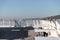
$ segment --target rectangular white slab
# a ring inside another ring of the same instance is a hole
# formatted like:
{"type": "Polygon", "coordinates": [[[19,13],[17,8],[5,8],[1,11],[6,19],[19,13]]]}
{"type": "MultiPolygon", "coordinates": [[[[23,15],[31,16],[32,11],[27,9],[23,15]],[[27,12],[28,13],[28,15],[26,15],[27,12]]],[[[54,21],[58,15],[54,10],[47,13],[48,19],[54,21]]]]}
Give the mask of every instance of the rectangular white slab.
{"type": "Polygon", "coordinates": [[[35,40],[60,40],[60,38],[54,37],[35,37],[35,40]]]}

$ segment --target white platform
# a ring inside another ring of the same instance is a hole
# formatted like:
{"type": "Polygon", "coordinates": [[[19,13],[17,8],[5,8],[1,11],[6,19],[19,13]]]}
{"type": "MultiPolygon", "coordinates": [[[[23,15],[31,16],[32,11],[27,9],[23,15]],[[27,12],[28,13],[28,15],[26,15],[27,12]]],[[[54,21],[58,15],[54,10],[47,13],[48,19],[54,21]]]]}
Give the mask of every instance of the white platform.
{"type": "Polygon", "coordinates": [[[35,37],[35,40],[60,40],[60,38],[54,37],[35,37]]]}

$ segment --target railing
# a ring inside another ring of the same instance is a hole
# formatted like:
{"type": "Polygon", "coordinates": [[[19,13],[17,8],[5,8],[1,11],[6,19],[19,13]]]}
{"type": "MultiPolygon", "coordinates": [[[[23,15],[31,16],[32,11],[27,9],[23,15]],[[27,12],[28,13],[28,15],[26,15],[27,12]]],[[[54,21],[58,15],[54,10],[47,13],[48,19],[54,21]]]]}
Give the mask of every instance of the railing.
{"type": "Polygon", "coordinates": [[[20,25],[16,19],[8,19],[10,20],[4,19],[0,19],[0,27],[15,27],[19,26],[20,28],[20,25]]]}

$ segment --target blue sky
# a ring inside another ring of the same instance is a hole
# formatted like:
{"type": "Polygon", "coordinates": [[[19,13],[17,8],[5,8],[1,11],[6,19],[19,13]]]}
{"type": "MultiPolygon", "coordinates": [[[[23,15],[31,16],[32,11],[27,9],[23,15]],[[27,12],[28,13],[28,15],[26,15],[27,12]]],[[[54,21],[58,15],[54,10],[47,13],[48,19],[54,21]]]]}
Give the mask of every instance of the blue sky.
{"type": "Polygon", "coordinates": [[[24,18],[31,17],[29,18],[36,17],[45,17],[53,15],[59,15],[60,13],[60,0],[0,0],[0,17],[18,17],[22,18],[26,17],[24,18]]]}

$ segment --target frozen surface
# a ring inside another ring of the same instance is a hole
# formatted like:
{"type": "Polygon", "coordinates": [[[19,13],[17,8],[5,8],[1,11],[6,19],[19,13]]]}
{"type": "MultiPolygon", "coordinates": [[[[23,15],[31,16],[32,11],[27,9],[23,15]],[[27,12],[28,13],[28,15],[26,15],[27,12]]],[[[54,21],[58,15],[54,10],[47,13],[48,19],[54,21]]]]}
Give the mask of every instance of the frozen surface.
{"type": "Polygon", "coordinates": [[[60,38],[50,37],[35,37],[35,40],[60,40],[60,38]]]}

